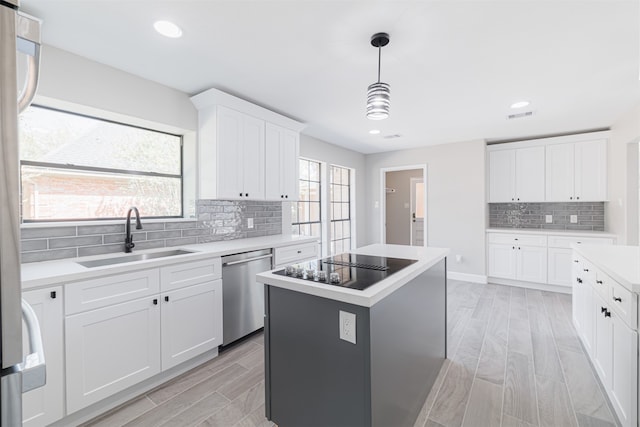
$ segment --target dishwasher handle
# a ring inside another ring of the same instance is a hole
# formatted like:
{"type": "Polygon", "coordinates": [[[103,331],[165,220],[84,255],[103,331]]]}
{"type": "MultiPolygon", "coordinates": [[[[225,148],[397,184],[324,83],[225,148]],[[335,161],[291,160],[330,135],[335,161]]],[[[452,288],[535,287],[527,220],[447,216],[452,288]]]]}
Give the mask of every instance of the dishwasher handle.
{"type": "Polygon", "coordinates": [[[250,262],[262,259],[271,258],[273,257],[273,254],[270,254],[266,255],[256,257],[236,261],[226,262],[222,264],[223,267],[241,264],[250,262]]]}

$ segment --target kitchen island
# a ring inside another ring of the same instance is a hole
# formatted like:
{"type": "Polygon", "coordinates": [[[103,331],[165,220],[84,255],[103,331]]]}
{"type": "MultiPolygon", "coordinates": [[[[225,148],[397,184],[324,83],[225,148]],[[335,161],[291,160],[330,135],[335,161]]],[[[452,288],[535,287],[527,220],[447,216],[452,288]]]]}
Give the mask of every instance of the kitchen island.
{"type": "Polygon", "coordinates": [[[283,275],[282,270],[257,274],[257,281],[265,284],[265,376],[267,417],[281,427],[302,426],[412,426],[437,376],[446,356],[446,258],[448,249],[376,244],[354,250],[348,255],[299,266],[302,270],[318,268],[342,273],[343,286],[283,275]],[[385,273],[375,273],[376,265],[389,266],[402,265],[385,273]],[[378,277],[363,290],[355,289],[357,285],[373,277],[378,277]],[[344,259],[357,260],[358,264],[346,266],[344,259]]]}

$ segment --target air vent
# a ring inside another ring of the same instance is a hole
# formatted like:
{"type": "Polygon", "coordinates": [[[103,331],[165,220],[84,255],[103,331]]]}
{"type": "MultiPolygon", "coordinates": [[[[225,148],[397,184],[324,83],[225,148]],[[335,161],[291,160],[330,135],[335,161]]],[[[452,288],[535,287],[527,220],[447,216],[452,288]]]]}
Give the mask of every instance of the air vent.
{"type": "Polygon", "coordinates": [[[393,134],[389,135],[386,135],[382,138],[387,139],[392,139],[399,138],[402,136],[399,134],[393,134]]]}
{"type": "Polygon", "coordinates": [[[531,116],[534,114],[533,111],[528,111],[526,112],[511,114],[507,115],[507,119],[509,120],[522,118],[531,116]]]}

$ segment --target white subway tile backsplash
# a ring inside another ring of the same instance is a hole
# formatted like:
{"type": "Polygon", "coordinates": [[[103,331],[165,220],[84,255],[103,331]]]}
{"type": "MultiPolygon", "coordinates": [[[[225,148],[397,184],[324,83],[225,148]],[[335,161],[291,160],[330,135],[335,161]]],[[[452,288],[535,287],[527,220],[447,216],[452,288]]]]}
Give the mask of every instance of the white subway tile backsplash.
{"type": "Polygon", "coordinates": [[[562,230],[577,230],[604,231],[605,216],[604,202],[573,202],[571,203],[510,203],[490,204],[489,221],[490,228],[532,228],[562,230]],[[552,215],[552,223],[545,223],[545,215],[552,215]],[[577,215],[577,223],[570,223],[570,215],[577,215]]]}
{"type": "MultiPolygon", "coordinates": [[[[199,200],[196,204],[197,219],[192,221],[185,220],[146,223],[143,219],[143,230],[135,230],[132,222],[133,241],[136,245],[135,250],[177,246],[223,240],[228,240],[282,234],[282,202],[199,200]],[[247,229],[247,218],[254,218],[254,228],[247,229]]],[[[121,252],[124,250],[125,227],[124,222],[121,224],[64,226],[30,226],[21,229],[22,247],[22,262],[33,262],[121,252]]]]}

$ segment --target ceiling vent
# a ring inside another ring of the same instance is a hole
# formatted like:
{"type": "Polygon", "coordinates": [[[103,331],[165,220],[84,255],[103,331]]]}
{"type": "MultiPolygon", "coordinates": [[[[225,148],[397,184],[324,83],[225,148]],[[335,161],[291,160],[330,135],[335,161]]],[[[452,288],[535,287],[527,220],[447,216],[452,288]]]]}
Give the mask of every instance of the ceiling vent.
{"type": "Polygon", "coordinates": [[[517,119],[521,118],[528,117],[532,116],[534,113],[533,111],[529,111],[525,112],[512,114],[510,114],[506,116],[507,120],[517,119]]]}
{"type": "Polygon", "coordinates": [[[392,134],[390,135],[386,135],[382,137],[385,139],[392,139],[399,138],[402,136],[399,134],[392,134]]]}

